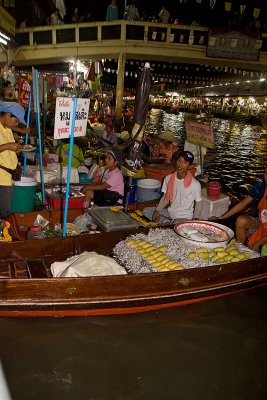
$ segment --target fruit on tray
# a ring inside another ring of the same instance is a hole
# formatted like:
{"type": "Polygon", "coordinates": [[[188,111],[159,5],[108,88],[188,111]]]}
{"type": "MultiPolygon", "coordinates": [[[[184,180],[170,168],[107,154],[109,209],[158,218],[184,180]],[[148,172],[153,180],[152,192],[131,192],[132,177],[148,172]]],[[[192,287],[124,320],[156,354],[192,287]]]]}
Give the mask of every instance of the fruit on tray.
{"type": "Polygon", "coordinates": [[[251,258],[250,254],[246,251],[238,250],[236,241],[232,243],[225,247],[217,247],[209,251],[207,248],[199,248],[195,251],[189,251],[188,258],[192,260],[197,259],[219,263],[229,263],[236,262],[249,259],[251,258]]]}
{"type": "Polygon", "coordinates": [[[156,227],[158,225],[157,222],[149,221],[140,210],[135,210],[137,211],[131,212],[128,214],[132,217],[131,218],[142,224],[143,226],[148,227],[156,227]]]}
{"type": "Polygon", "coordinates": [[[184,269],[182,265],[171,258],[164,253],[169,248],[166,246],[162,246],[158,247],[154,245],[147,241],[140,239],[131,239],[126,242],[127,246],[133,249],[138,252],[143,259],[149,263],[149,264],[160,272],[179,270],[183,270],[184,269]]]}

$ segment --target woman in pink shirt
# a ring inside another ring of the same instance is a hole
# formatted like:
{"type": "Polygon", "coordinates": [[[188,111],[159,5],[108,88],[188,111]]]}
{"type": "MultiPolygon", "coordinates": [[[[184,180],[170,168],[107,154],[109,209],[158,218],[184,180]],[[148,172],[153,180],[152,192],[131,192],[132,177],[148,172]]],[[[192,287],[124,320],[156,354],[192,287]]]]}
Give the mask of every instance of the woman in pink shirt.
{"type": "Polygon", "coordinates": [[[91,202],[93,200],[96,205],[101,206],[109,206],[118,204],[122,204],[122,201],[124,193],[124,182],[122,173],[118,167],[122,160],[122,156],[121,152],[119,148],[113,147],[106,152],[105,162],[106,168],[101,180],[101,182],[89,184],[83,187],[82,191],[85,195],[86,200],[91,202]]]}

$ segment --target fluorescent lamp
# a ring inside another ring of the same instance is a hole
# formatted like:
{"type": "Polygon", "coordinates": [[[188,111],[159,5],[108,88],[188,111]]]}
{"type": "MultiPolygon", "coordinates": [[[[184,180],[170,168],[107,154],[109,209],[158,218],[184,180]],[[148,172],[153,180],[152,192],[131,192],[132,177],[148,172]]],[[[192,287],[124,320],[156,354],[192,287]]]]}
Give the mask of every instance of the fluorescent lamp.
{"type": "Polygon", "coordinates": [[[0,43],[4,43],[2,44],[7,45],[7,41],[1,37],[0,38],[0,43]]]}

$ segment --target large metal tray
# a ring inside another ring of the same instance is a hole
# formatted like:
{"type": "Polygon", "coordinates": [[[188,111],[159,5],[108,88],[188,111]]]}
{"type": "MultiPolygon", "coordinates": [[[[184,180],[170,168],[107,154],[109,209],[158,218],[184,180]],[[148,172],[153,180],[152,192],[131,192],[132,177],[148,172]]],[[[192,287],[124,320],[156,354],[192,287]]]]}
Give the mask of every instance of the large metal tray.
{"type": "Polygon", "coordinates": [[[138,222],[134,220],[121,210],[117,212],[111,211],[109,207],[94,207],[90,209],[89,208],[88,212],[96,223],[105,231],[112,231],[123,230],[127,229],[138,228],[141,226],[138,222]]]}

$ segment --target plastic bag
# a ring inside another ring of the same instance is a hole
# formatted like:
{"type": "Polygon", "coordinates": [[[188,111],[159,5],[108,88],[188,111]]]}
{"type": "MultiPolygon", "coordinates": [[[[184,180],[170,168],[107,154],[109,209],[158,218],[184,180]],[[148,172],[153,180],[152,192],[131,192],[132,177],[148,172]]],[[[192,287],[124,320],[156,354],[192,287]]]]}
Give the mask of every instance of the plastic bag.
{"type": "Polygon", "coordinates": [[[81,232],[85,232],[89,231],[90,227],[90,225],[94,224],[94,222],[92,218],[87,214],[83,214],[75,218],[73,222],[76,225],[80,228],[81,232]]]}

